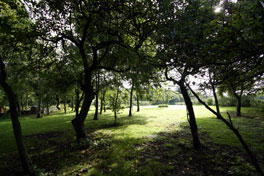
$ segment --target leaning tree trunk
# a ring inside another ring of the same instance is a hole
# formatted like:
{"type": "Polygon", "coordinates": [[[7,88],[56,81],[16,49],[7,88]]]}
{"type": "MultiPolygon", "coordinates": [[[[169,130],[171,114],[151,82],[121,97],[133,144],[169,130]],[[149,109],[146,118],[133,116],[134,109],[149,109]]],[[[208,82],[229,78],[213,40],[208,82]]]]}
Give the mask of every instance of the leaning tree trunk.
{"type": "Polygon", "coordinates": [[[215,104],[216,109],[218,114],[220,114],[220,111],[218,98],[216,92],[216,88],[214,83],[212,79],[211,73],[209,71],[209,81],[211,85],[213,92],[213,93],[215,104]]]}
{"type": "Polygon", "coordinates": [[[2,60],[0,60],[0,83],[4,90],[8,98],[12,123],[14,133],[18,151],[22,165],[24,172],[30,175],[34,175],[34,171],[31,160],[29,156],[26,151],[23,140],[22,132],[20,124],[18,117],[17,106],[16,97],[12,89],[6,82],[6,77],[5,66],[2,60]]]}
{"type": "MultiPolygon", "coordinates": [[[[92,85],[87,85],[90,86],[86,89],[88,90],[84,90],[84,99],[81,108],[80,113],[72,120],[72,124],[76,133],[77,142],[79,143],[81,139],[86,137],[84,125],[84,122],[88,113],[90,107],[93,99],[94,99],[94,94],[92,85]]],[[[77,112],[76,113],[77,115],[77,112]]]]}
{"type": "Polygon", "coordinates": [[[216,112],[211,108],[203,101],[200,98],[189,86],[190,89],[192,93],[197,99],[200,103],[204,105],[207,109],[217,116],[217,118],[224,122],[229,128],[236,136],[239,140],[242,145],[250,158],[252,163],[254,166],[257,172],[262,176],[264,176],[264,174],[262,168],[261,168],[257,159],[253,153],[250,149],[241,135],[238,130],[238,128],[235,128],[232,121],[231,117],[229,113],[227,113],[228,115],[229,121],[224,118],[221,114],[219,114],[216,112]]]}
{"type": "Polygon", "coordinates": [[[132,85],[130,93],[130,103],[129,112],[129,116],[132,116],[133,102],[133,91],[134,87],[132,82],[132,85]]]}
{"type": "Polygon", "coordinates": [[[216,92],[215,87],[216,86],[212,85],[213,93],[215,104],[216,109],[218,114],[220,114],[220,111],[218,99],[216,92]]]}
{"type": "Polygon", "coordinates": [[[189,116],[188,122],[189,122],[192,135],[193,141],[193,145],[195,149],[200,149],[201,146],[198,134],[198,130],[197,126],[194,112],[192,102],[189,95],[186,87],[184,83],[182,82],[179,83],[179,84],[181,92],[183,96],[186,106],[188,113],[187,117],[189,116]]]}

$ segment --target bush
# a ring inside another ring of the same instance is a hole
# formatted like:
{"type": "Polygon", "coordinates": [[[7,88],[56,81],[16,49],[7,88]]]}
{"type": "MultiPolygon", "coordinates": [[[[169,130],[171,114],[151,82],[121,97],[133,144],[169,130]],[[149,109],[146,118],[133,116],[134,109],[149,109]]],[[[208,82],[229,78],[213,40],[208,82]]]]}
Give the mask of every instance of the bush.
{"type": "Polygon", "coordinates": [[[151,102],[149,101],[140,101],[140,105],[143,106],[147,106],[151,105],[151,102]]]}
{"type": "Polygon", "coordinates": [[[160,108],[164,107],[168,107],[168,104],[159,104],[158,107],[160,108]]]}
{"type": "Polygon", "coordinates": [[[120,109],[125,109],[126,107],[126,106],[122,104],[121,106],[120,104],[120,109]]]}
{"type": "Polygon", "coordinates": [[[213,99],[211,98],[210,97],[207,101],[207,103],[209,106],[213,105],[213,99]]]}
{"type": "Polygon", "coordinates": [[[233,97],[228,97],[222,96],[224,97],[219,97],[218,101],[219,99],[219,105],[222,106],[236,106],[236,99],[233,97]]]}

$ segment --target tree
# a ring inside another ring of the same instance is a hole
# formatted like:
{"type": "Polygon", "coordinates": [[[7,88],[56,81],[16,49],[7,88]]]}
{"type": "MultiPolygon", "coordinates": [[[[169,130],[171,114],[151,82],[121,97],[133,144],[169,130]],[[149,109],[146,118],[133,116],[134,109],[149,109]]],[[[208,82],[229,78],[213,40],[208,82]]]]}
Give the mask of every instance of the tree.
{"type": "Polygon", "coordinates": [[[99,93],[100,87],[99,89],[100,81],[100,76],[99,71],[97,71],[95,81],[95,87],[96,85],[95,91],[96,89],[95,94],[96,98],[95,99],[95,109],[94,120],[98,120],[98,115],[99,101],[99,93]]]}
{"type": "MultiPolygon", "coordinates": [[[[259,36],[263,35],[262,31],[264,26],[259,25],[259,18],[249,25],[248,23],[252,17],[251,10],[255,9],[257,13],[252,16],[263,16],[263,14],[258,14],[260,9],[259,4],[251,1],[240,1],[237,4],[229,3],[225,1],[223,13],[221,17],[223,18],[223,23],[214,23],[214,29],[218,29],[216,33],[211,38],[212,43],[209,47],[210,49],[207,55],[207,57],[215,58],[212,63],[202,59],[199,61],[204,62],[204,67],[200,74],[204,79],[209,81],[208,84],[212,90],[216,103],[217,101],[216,87],[225,84],[228,89],[239,97],[241,98],[245,87],[250,88],[254,82],[256,76],[263,74],[263,70],[258,66],[263,64],[263,60],[259,50],[263,45],[252,36],[259,36]],[[207,73],[208,79],[206,79],[206,71],[207,73]],[[252,34],[249,38],[248,34],[252,34]],[[257,42],[259,46],[255,46],[257,42]]],[[[227,113],[228,119],[224,118],[219,109],[219,107],[217,107],[217,112],[207,105],[191,87],[189,82],[185,82],[189,89],[199,102],[215,115],[219,119],[227,125],[231,131],[235,134],[244,148],[250,158],[252,163],[260,174],[263,175],[263,172],[256,158],[239,132],[238,128],[235,127],[229,113],[227,113]]],[[[219,106],[217,102],[216,106],[219,106]]]]}
{"type": "Polygon", "coordinates": [[[192,134],[194,148],[199,149],[201,145],[198,135],[198,130],[192,103],[185,81],[188,80],[188,76],[196,74],[203,66],[200,60],[204,59],[204,51],[206,47],[206,40],[208,36],[204,34],[204,30],[211,21],[208,4],[198,1],[188,1],[184,2],[180,1],[174,1],[171,3],[160,3],[161,14],[162,14],[159,20],[159,29],[157,35],[157,42],[159,45],[159,49],[157,56],[159,63],[165,70],[164,72],[167,80],[170,81],[179,86],[184,99],[187,111],[187,116],[192,134]]]}
{"type": "Polygon", "coordinates": [[[28,18],[25,8],[21,2],[13,1],[7,2],[0,2],[1,11],[0,14],[1,22],[2,22],[0,30],[0,39],[1,43],[0,48],[0,83],[2,87],[8,98],[13,129],[16,141],[18,151],[23,168],[25,173],[34,175],[34,171],[32,163],[30,158],[24,146],[23,137],[20,124],[18,117],[17,104],[18,106],[17,99],[15,93],[12,88],[8,83],[7,71],[6,68],[10,67],[21,59],[27,54],[26,51],[30,50],[29,44],[32,42],[31,37],[28,37],[32,31],[33,27],[28,18]]]}
{"type": "MultiPolygon", "coordinates": [[[[95,94],[92,82],[94,73],[99,69],[118,70],[118,66],[117,61],[110,58],[113,53],[117,51],[126,50],[132,45],[130,38],[133,34],[137,34],[134,30],[139,27],[137,26],[130,25],[130,22],[134,20],[138,22],[141,18],[136,14],[138,13],[135,9],[144,7],[143,4],[151,6],[152,2],[148,1],[134,3],[130,2],[104,1],[92,0],[94,1],[74,1],[70,0],[66,1],[50,1],[42,1],[33,9],[36,14],[35,19],[39,25],[38,30],[43,34],[42,39],[47,42],[58,44],[59,43],[63,46],[67,46],[71,45],[76,48],[82,65],[83,71],[78,80],[81,88],[84,94],[84,98],[80,112],[72,121],[78,140],[85,137],[84,122],[95,94]],[[132,7],[134,10],[130,11],[132,7]]],[[[144,37],[134,42],[134,46],[141,43],[148,37],[144,37]]],[[[71,51],[63,49],[63,53],[67,53],[71,51]]],[[[126,62],[128,61],[127,57],[121,58],[126,62]]],[[[143,24],[148,24],[148,22],[139,22],[143,24]]],[[[144,25],[139,29],[144,29],[144,25]]],[[[120,60],[121,56],[117,58],[120,60]]]]}

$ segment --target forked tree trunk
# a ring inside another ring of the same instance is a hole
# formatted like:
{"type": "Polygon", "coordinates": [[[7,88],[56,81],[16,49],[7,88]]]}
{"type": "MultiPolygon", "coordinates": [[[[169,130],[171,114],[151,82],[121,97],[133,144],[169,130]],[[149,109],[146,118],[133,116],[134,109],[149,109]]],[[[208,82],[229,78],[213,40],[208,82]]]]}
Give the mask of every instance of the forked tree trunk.
{"type": "Polygon", "coordinates": [[[25,173],[30,175],[34,175],[34,171],[31,160],[27,152],[26,151],[23,140],[22,132],[20,123],[18,117],[17,106],[16,97],[14,93],[12,88],[6,83],[6,77],[5,66],[2,60],[0,60],[0,83],[4,90],[8,98],[12,123],[14,133],[17,147],[21,162],[23,169],[25,173]]]}
{"type": "Polygon", "coordinates": [[[181,92],[183,96],[186,106],[187,111],[189,118],[188,120],[190,127],[193,140],[193,145],[195,149],[200,149],[201,146],[198,134],[198,130],[197,126],[194,112],[192,102],[189,95],[186,87],[184,83],[182,82],[179,83],[179,84],[181,92]]]}
{"type": "Polygon", "coordinates": [[[103,91],[102,93],[101,102],[100,109],[100,113],[101,115],[105,106],[105,97],[106,91],[103,91]]]}
{"type": "Polygon", "coordinates": [[[81,108],[80,113],[75,112],[77,113],[76,117],[72,120],[72,124],[75,130],[76,134],[77,142],[79,143],[81,139],[86,137],[84,125],[84,122],[88,113],[90,107],[93,99],[94,99],[94,94],[92,86],[90,84],[88,91],[87,89],[85,93],[84,91],[84,99],[81,108]]]}
{"type": "Polygon", "coordinates": [[[130,118],[132,116],[133,102],[133,92],[134,86],[132,82],[132,85],[130,93],[130,101],[129,114],[130,118]]]}

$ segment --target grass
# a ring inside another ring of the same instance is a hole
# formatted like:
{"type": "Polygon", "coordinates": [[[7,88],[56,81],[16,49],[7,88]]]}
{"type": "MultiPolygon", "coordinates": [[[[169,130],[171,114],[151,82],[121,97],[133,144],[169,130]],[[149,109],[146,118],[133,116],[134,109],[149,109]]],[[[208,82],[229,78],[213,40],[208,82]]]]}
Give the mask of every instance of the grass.
{"type": "MultiPolygon", "coordinates": [[[[93,121],[93,113],[89,113],[85,124],[88,136],[88,139],[82,141],[81,146],[75,143],[75,133],[70,122],[74,117],[74,113],[69,113],[65,115],[61,113],[51,115],[38,119],[34,116],[20,117],[21,126],[22,126],[25,144],[35,164],[45,170],[40,172],[50,173],[50,175],[77,175],[75,174],[87,175],[159,175],[196,174],[198,168],[199,172],[205,172],[200,165],[191,164],[196,160],[204,158],[206,165],[212,164],[212,170],[215,165],[222,166],[217,172],[211,171],[215,175],[218,171],[220,175],[228,171],[225,168],[230,169],[230,173],[234,173],[242,171],[238,167],[245,168],[245,161],[240,159],[236,162],[227,166],[226,161],[233,159],[224,155],[226,146],[231,146],[232,150],[240,153],[239,158],[243,157],[243,151],[239,142],[229,129],[211,113],[201,106],[194,107],[202,143],[205,146],[209,146],[211,153],[201,155],[202,152],[197,152],[192,149],[191,137],[186,117],[186,110],[184,106],[170,106],[167,108],[160,108],[156,107],[142,108],[140,112],[133,112],[133,117],[128,117],[128,109],[122,110],[118,115],[118,126],[113,126],[114,120],[113,114],[110,110],[100,116],[98,121],[93,121]],[[216,156],[214,151],[222,153],[216,156]]],[[[264,137],[264,125],[263,123],[264,115],[253,108],[243,108],[242,111],[246,116],[241,118],[233,117],[234,124],[241,129],[240,130],[243,136],[255,153],[259,154],[259,158],[263,165],[264,137]]],[[[19,170],[19,162],[17,161],[16,148],[10,119],[0,120],[0,158],[9,160],[9,162],[0,160],[0,175],[12,173],[12,168],[19,170]]],[[[221,108],[222,112],[236,110],[232,107],[221,108]]],[[[248,171],[253,172],[251,167],[248,165],[248,171]]],[[[244,172],[247,176],[248,172],[244,172]]]]}

